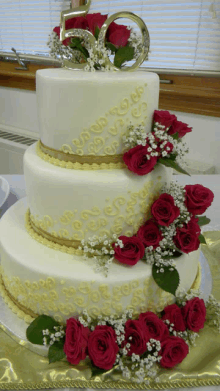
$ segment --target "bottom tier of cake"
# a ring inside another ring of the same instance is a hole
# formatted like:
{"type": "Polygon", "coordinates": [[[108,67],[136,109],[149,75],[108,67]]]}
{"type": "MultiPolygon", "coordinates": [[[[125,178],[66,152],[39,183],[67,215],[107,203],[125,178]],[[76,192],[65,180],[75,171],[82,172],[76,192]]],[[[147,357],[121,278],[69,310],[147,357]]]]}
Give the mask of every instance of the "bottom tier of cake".
{"type": "MultiPolygon", "coordinates": [[[[151,274],[151,267],[142,261],[131,267],[120,264],[116,261],[112,264],[107,277],[94,271],[94,263],[92,259],[86,260],[82,257],[64,253],[47,247],[33,239],[27,231],[25,224],[25,215],[27,208],[27,199],[21,199],[6,212],[0,221],[1,265],[1,272],[5,293],[21,312],[34,318],[38,314],[47,314],[54,317],[58,321],[63,323],[70,317],[78,316],[85,310],[94,318],[100,315],[122,314],[125,309],[132,309],[134,315],[147,310],[156,312],[162,310],[167,304],[174,302],[174,297],[159,288],[154,281],[151,274]]],[[[189,254],[185,254],[178,258],[177,267],[180,277],[180,288],[187,290],[191,288],[197,276],[199,256],[199,250],[189,254]]]]}

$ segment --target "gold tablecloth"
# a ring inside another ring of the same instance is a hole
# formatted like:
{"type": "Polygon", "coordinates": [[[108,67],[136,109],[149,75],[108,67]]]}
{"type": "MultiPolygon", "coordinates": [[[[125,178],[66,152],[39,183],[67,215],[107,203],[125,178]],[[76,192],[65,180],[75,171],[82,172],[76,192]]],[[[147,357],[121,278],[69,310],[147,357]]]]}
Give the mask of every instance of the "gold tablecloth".
{"type": "MultiPolygon", "coordinates": [[[[169,389],[183,387],[190,387],[212,385],[220,385],[220,335],[213,329],[205,326],[203,330],[199,333],[199,337],[196,341],[196,347],[190,348],[190,353],[177,368],[168,370],[161,369],[159,373],[159,383],[152,382],[148,385],[143,383],[139,384],[127,381],[121,377],[120,372],[116,369],[109,371],[104,375],[95,377],[91,381],[91,371],[86,360],[75,368],[65,361],[48,364],[47,358],[38,355],[32,352],[12,339],[2,330],[0,330],[0,389],[6,390],[15,389],[34,389],[57,388],[67,388],[72,387],[81,388],[105,388],[128,389],[169,389]]],[[[202,245],[202,250],[209,263],[213,280],[213,294],[218,301],[220,301],[220,231],[205,232],[207,245],[202,245]]]]}

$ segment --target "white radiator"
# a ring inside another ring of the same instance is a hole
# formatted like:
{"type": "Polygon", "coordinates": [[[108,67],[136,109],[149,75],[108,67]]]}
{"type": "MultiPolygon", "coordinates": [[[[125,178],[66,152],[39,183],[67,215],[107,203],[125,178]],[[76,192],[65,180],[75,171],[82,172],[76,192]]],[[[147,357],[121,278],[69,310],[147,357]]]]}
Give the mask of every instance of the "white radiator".
{"type": "Polygon", "coordinates": [[[23,174],[23,156],[26,149],[32,144],[37,141],[36,139],[5,131],[0,130],[0,175],[15,174],[23,174]]]}

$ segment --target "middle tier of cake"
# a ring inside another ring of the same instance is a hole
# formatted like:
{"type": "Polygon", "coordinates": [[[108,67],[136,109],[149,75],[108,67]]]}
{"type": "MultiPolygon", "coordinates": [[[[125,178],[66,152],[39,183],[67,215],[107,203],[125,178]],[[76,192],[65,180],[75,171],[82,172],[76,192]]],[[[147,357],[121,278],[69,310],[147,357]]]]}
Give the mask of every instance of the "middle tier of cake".
{"type": "Polygon", "coordinates": [[[159,195],[163,186],[170,185],[172,170],[160,165],[156,166],[154,170],[146,176],[138,176],[126,169],[101,170],[89,171],[69,169],[55,166],[41,159],[36,152],[36,143],[27,149],[24,158],[24,168],[28,205],[30,209],[30,219],[32,227],[39,234],[58,243],[61,238],[61,244],[69,244],[76,248],[80,245],[80,241],[95,236],[102,237],[106,234],[109,239],[113,234],[131,236],[135,234],[140,226],[150,217],[151,205],[159,195]]]}
{"type": "MultiPolygon", "coordinates": [[[[23,198],[10,208],[2,217],[0,227],[1,259],[1,270],[5,300],[16,313],[27,320],[40,314],[46,314],[54,317],[57,321],[64,322],[70,317],[80,316],[85,309],[91,317],[96,318],[100,315],[107,316],[116,314],[121,316],[126,309],[133,309],[133,316],[137,316],[141,312],[148,310],[153,311],[162,311],[164,307],[174,301],[174,296],[164,291],[157,285],[152,276],[152,267],[143,261],[139,261],[134,267],[121,264],[115,260],[111,266],[107,277],[94,271],[95,263],[93,259],[84,260],[83,257],[60,252],[39,243],[30,236],[25,227],[24,217],[27,206],[27,200],[23,198]]],[[[176,265],[180,278],[179,288],[187,290],[191,288],[196,278],[198,269],[199,249],[189,254],[184,254],[176,260],[176,265]]]]}

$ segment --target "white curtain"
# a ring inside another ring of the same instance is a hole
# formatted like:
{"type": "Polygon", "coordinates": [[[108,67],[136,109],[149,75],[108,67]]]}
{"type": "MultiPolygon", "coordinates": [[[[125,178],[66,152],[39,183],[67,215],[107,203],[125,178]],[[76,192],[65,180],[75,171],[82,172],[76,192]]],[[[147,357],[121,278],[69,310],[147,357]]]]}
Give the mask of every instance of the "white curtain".
{"type": "MultiPolygon", "coordinates": [[[[90,12],[99,12],[110,15],[121,10],[134,12],[144,19],[149,31],[151,40],[149,60],[142,65],[152,68],[183,69],[188,70],[199,70],[220,71],[220,0],[202,0],[198,1],[164,0],[92,0],[90,12]]],[[[52,29],[59,24],[60,11],[70,7],[70,1],[50,0],[0,0],[0,51],[9,52],[13,46],[18,52],[30,54],[48,55],[47,38],[52,29]]],[[[131,21],[122,19],[119,23],[132,25],[131,21]]]]}

